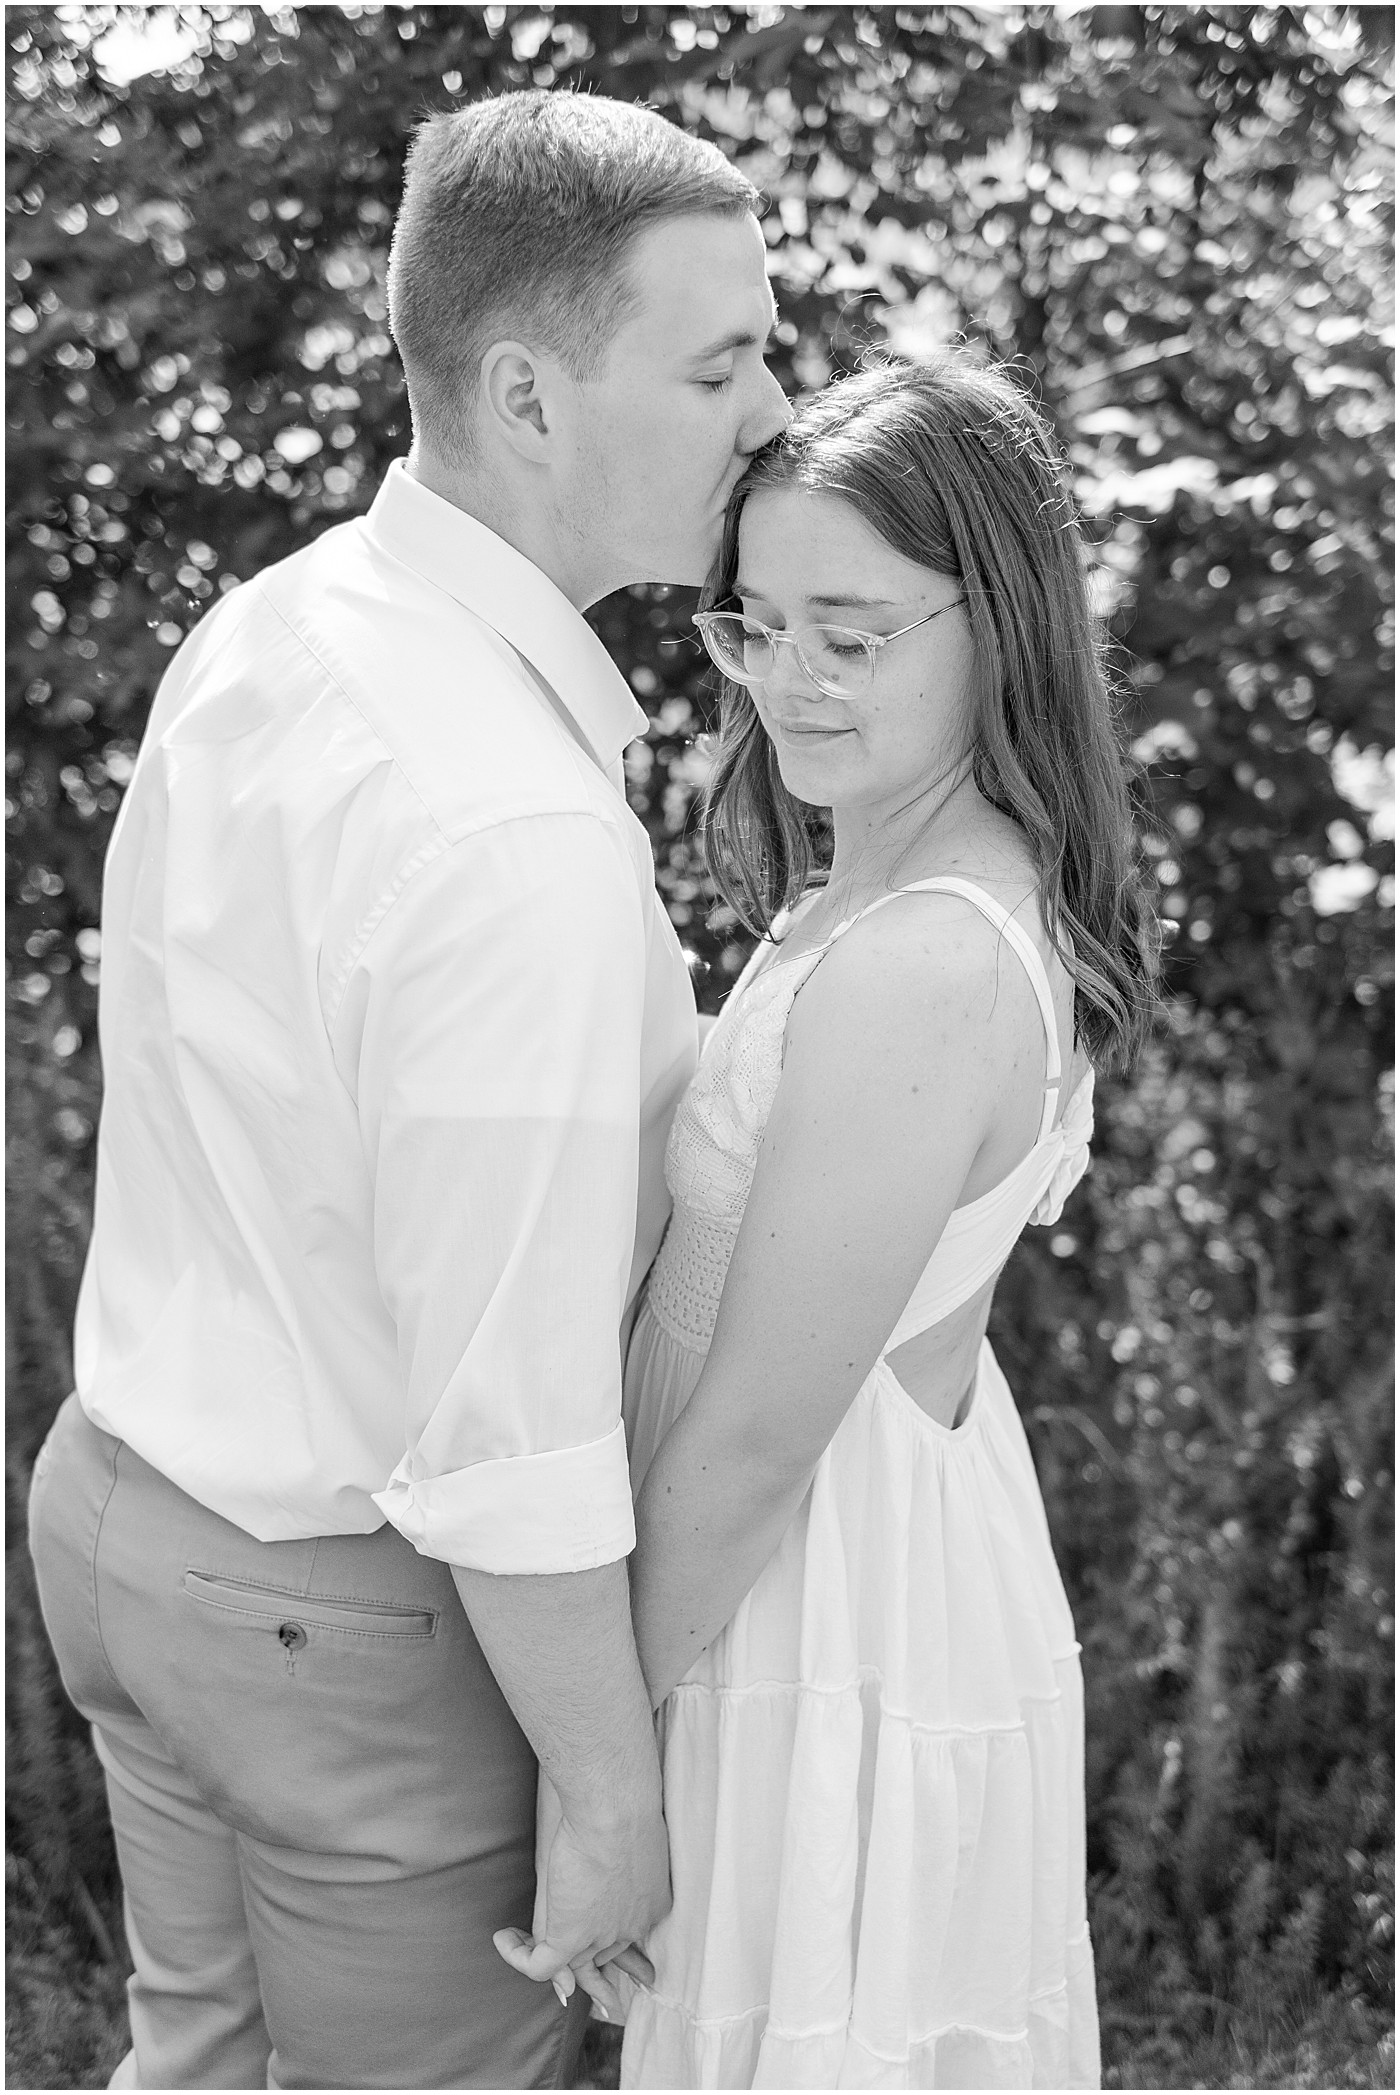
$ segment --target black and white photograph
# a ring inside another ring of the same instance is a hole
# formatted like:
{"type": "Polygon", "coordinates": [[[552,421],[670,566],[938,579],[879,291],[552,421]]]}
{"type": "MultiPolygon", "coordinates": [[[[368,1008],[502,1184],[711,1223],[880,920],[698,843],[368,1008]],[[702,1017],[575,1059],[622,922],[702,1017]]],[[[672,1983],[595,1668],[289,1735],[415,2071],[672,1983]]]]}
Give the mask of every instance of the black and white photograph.
{"type": "Polygon", "coordinates": [[[1388,6],[127,4],[7,5],[7,2087],[18,2089],[1362,2089],[1394,2086],[1393,9],[1388,6]]]}

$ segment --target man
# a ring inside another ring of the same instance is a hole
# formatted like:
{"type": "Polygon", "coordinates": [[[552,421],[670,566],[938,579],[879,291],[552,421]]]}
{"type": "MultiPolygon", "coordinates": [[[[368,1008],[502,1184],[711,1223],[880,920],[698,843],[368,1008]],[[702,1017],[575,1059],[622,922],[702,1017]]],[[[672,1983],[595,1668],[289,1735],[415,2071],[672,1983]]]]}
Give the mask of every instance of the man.
{"type": "Polygon", "coordinates": [[[46,1622],[107,1771],[134,1961],[127,2087],[566,2086],[582,2028],[569,1977],[644,1936],[670,1899],[650,1713],[631,1638],[625,1560],[634,1538],[619,1398],[618,1328],[666,1219],[659,1156],[695,1051],[694,998],[621,782],[621,749],[646,723],[580,611],[627,582],[702,578],[734,480],[787,414],[762,357],[773,314],[752,190],[720,156],[646,111],[597,99],[524,93],[430,120],[415,139],[391,260],[391,318],[408,379],[415,442],[368,512],[231,594],[184,645],[158,695],[106,868],[101,1036],[106,1083],[94,1234],[78,1315],[77,1386],[36,1466],[32,1532],[46,1622]],[[534,1906],[536,1755],[562,1807],[534,1906]]]}

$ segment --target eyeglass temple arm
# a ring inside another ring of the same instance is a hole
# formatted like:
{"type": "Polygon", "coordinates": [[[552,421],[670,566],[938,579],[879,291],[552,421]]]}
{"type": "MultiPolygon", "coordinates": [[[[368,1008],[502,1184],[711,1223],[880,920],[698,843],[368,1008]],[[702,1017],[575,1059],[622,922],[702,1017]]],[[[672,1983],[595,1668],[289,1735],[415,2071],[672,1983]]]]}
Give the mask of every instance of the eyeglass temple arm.
{"type": "Polygon", "coordinates": [[[957,607],[965,601],[961,593],[948,604],[938,608],[890,634],[869,634],[863,636],[878,647],[907,633],[957,607]]]}

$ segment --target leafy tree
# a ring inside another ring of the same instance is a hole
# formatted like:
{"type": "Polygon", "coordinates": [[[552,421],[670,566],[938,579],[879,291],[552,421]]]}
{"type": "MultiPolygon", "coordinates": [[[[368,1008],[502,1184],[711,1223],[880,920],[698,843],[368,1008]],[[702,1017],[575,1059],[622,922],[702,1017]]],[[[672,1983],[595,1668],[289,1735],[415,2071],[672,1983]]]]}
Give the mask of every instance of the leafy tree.
{"type": "MultiPolygon", "coordinates": [[[[1090,1708],[1090,1843],[1108,2061],[1123,2086],[1372,2076],[1390,1962],[1389,1098],[1391,872],[1388,546],[1389,10],[1374,7],[780,8],[322,6],[271,13],[228,7],[7,9],[9,85],[11,1348],[19,1474],[68,1382],[67,1329],[85,1234],[98,1080],[93,1024],[102,850],[168,653],[215,595],[364,505],[409,434],[401,378],[385,329],[384,269],[407,137],[423,112],[530,83],[646,99],[728,151],[764,190],[785,384],[815,389],[883,341],[910,353],[957,334],[1015,360],[1061,431],[1095,548],[1095,590],[1119,647],[1125,721],[1145,771],[1147,835],[1170,928],[1170,1023],[1134,1082],[1104,1087],[1098,1167],[1051,1240],[1021,1246],[1001,1286],[996,1336],[1025,1409],[1086,1647],[1090,1708]],[[145,39],[169,46],[161,70],[131,71],[145,39]]],[[[630,590],[598,607],[597,625],[653,718],[628,774],[704,1002],[713,1009],[745,956],[732,919],[712,910],[687,824],[712,706],[683,591],[630,590]]],[[[108,1963],[111,1879],[88,1759],[48,1673],[18,1567],[15,1856],[28,1984],[79,1927],[108,1963]]]]}

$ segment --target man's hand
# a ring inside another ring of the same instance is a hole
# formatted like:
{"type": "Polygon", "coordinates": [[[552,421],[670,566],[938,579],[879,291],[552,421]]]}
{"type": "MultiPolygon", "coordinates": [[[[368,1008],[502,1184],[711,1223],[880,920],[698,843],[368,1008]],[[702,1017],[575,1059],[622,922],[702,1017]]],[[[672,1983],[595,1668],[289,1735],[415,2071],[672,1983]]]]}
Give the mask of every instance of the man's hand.
{"type": "Polygon", "coordinates": [[[633,1643],[627,1568],[622,1560],[572,1574],[497,1576],[453,1566],[453,1577],[488,1661],[539,1760],[542,1775],[536,1837],[537,1894],[531,1934],[504,1928],[494,1938],[501,1955],[527,1977],[558,1981],[563,1996],[573,1988],[573,1972],[610,2017],[620,2012],[619,1996],[598,1967],[611,1962],[648,1984],[654,1973],[636,1948],[670,1907],[668,1854],[661,1804],[661,1773],[650,1706],[633,1643]]]}
{"type": "Polygon", "coordinates": [[[613,1964],[644,1984],[651,1984],[655,1972],[638,1947],[671,1906],[665,1826],[657,1806],[622,1817],[595,1817],[578,1824],[565,1812],[551,1783],[542,1778],[537,1833],[537,1891],[533,1938],[513,1929],[500,1930],[494,1938],[498,1951],[513,1967],[534,1980],[553,1980],[564,1999],[573,1988],[573,1973],[608,2020],[622,2020],[622,2002],[603,1967],[613,1964]]]}

